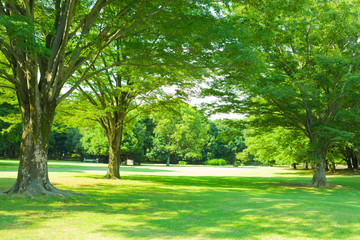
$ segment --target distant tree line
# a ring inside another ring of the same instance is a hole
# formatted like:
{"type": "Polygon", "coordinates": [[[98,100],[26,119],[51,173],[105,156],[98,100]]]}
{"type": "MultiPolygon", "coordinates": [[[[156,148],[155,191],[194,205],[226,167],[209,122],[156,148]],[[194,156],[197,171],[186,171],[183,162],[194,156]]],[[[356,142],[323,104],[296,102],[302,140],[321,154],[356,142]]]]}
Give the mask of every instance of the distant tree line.
{"type": "MultiPolygon", "coordinates": [[[[169,113],[158,112],[140,118],[124,127],[123,138],[120,157],[121,161],[128,159],[132,159],[138,162],[152,162],[177,164],[181,160],[195,164],[200,164],[206,160],[217,158],[225,159],[230,165],[236,161],[236,153],[241,152],[245,149],[244,139],[242,131],[228,123],[234,123],[239,120],[217,120],[213,121],[209,120],[199,111],[187,104],[183,103],[179,106],[180,112],[169,109],[169,113]]],[[[55,123],[51,132],[49,143],[48,158],[56,160],[83,160],[84,157],[91,158],[99,158],[101,162],[108,162],[109,150],[105,135],[100,126],[97,125],[80,128],[67,126],[55,123]]],[[[20,151],[20,139],[22,132],[22,128],[20,123],[12,124],[13,126],[9,128],[10,124],[0,121],[1,140],[0,145],[0,158],[15,158],[19,157],[20,151]]],[[[0,110],[5,117],[5,112],[12,108],[12,111],[17,112],[16,107],[5,104],[0,104],[0,110]]]]}
{"type": "MultiPolygon", "coordinates": [[[[296,169],[300,164],[302,168],[309,169],[314,167],[314,163],[311,158],[311,147],[306,138],[298,132],[280,127],[274,128],[265,127],[261,128],[250,127],[247,123],[248,120],[209,120],[199,111],[187,104],[183,103],[177,107],[178,111],[173,108],[163,109],[150,115],[144,116],[125,126],[123,136],[120,158],[120,162],[130,159],[134,160],[138,163],[145,162],[176,164],[180,161],[184,161],[190,164],[201,164],[207,160],[216,159],[225,159],[228,164],[269,165],[290,165],[296,169]]],[[[77,160],[81,161],[85,158],[99,158],[100,162],[108,163],[109,149],[105,135],[100,126],[92,126],[81,128],[55,124],[50,135],[48,158],[56,160],[77,160]]],[[[7,103],[1,103],[0,108],[1,117],[0,124],[0,158],[18,158],[20,151],[20,137],[22,132],[21,123],[8,124],[4,119],[9,119],[9,113],[15,114],[17,111],[15,107],[7,103]]],[[[333,147],[327,157],[326,170],[335,171],[335,164],[345,164],[349,169],[358,169],[360,154],[356,144],[352,141],[345,144],[339,144],[333,147]]]]}

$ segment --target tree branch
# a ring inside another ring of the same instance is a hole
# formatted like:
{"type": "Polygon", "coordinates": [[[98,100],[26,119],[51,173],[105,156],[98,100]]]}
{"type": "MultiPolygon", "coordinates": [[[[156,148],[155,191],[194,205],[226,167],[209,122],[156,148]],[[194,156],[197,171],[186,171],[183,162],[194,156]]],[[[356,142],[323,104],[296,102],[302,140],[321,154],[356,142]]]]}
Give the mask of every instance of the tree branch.
{"type": "Polygon", "coordinates": [[[88,98],[89,102],[95,106],[99,106],[98,105],[94,99],[81,88],[81,86],[78,87],[81,92],[88,98]]]}
{"type": "Polygon", "coordinates": [[[0,75],[1,73],[0,77],[2,77],[4,79],[17,86],[20,86],[20,82],[18,81],[12,76],[8,74],[4,71],[0,69],[0,75]]]}
{"type": "Polygon", "coordinates": [[[13,87],[4,85],[0,85],[0,88],[6,88],[11,89],[15,91],[17,90],[13,87]]]}

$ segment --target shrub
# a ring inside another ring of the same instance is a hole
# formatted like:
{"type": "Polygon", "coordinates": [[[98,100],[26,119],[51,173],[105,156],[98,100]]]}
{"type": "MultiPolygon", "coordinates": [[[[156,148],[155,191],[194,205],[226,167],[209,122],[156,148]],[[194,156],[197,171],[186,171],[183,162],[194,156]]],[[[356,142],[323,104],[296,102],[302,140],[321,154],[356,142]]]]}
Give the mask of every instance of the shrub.
{"type": "Polygon", "coordinates": [[[210,159],[212,160],[208,160],[203,163],[206,165],[226,165],[226,160],[222,159],[210,159]]]}
{"type": "Polygon", "coordinates": [[[178,164],[181,165],[187,165],[187,162],[185,161],[179,161],[178,164]]]}

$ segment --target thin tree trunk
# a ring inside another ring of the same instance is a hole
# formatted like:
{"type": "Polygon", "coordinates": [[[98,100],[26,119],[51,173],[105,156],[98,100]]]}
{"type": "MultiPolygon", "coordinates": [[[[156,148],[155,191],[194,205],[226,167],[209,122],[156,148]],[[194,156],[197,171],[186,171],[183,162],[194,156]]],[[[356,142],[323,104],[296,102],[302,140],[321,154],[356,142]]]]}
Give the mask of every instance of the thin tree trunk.
{"type": "Polygon", "coordinates": [[[171,165],[170,164],[170,152],[168,152],[166,165],[167,166],[171,165]]]}
{"type": "Polygon", "coordinates": [[[123,127],[122,126],[119,128],[114,130],[109,133],[107,133],[107,137],[109,148],[109,160],[107,173],[104,178],[111,178],[120,179],[120,157],[121,149],[122,137],[123,127]]]}
{"type": "Polygon", "coordinates": [[[318,155],[319,157],[318,162],[314,171],[312,180],[310,184],[313,186],[318,186],[316,187],[325,186],[329,186],[329,183],[327,182],[326,175],[326,169],[325,171],[326,165],[326,153],[325,151],[321,151],[318,155]]]}
{"type": "Polygon", "coordinates": [[[327,160],[325,160],[325,171],[329,171],[329,164],[327,160]]]}
{"type": "Polygon", "coordinates": [[[352,158],[352,163],[353,169],[358,169],[358,157],[356,153],[353,153],[352,158]]]}
{"type": "Polygon", "coordinates": [[[332,161],[330,165],[331,172],[334,173],[336,172],[336,165],[334,161],[332,161]]]}
{"type": "Polygon", "coordinates": [[[353,167],[352,166],[351,159],[347,157],[345,157],[344,160],[347,164],[348,169],[352,169],[353,167]]]}

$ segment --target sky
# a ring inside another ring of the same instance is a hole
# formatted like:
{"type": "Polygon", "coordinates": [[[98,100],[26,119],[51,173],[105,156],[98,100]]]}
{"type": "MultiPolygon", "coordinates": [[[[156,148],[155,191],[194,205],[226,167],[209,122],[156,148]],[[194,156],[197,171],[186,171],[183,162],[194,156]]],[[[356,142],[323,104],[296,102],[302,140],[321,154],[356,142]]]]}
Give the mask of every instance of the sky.
{"type": "MultiPolygon", "coordinates": [[[[219,101],[219,98],[215,97],[198,98],[196,97],[191,97],[189,103],[191,105],[197,107],[201,105],[203,103],[210,103],[219,101]]],[[[213,114],[209,116],[210,120],[223,119],[239,119],[244,118],[244,116],[240,114],[234,113],[224,114],[226,113],[216,113],[218,114],[213,114]]]]}

